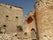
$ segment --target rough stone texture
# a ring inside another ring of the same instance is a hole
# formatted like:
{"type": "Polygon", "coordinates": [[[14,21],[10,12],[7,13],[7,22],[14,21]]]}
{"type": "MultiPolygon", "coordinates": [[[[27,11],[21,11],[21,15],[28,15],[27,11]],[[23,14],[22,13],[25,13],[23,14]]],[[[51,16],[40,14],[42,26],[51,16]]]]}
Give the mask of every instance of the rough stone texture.
{"type": "Polygon", "coordinates": [[[29,40],[29,38],[25,37],[24,38],[24,34],[21,39],[21,37],[16,34],[18,33],[11,33],[9,34],[0,34],[0,40],[29,40]],[[17,35],[17,36],[16,37],[16,35],[17,35]]]}
{"type": "Polygon", "coordinates": [[[31,11],[26,15],[25,20],[25,32],[27,32],[27,34],[30,39],[31,40],[32,39],[36,39],[36,28],[34,15],[34,11],[35,10],[31,11]]]}
{"type": "Polygon", "coordinates": [[[22,21],[23,13],[23,9],[19,7],[12,6],[4,4],[0,4],[0,40],[33,40],[29,38],[28,35],[24,35],[27,33],[24,34],[24,32],[22,28],[23,26],[23,19],[22,21]],[[19,29],[20,27],[20,31],[18,31],[19,29]]]}
{"type": "Polygon", "coordinates": [[[8,33],[12,32],[11,33],[17,32],[17,26],[20,26],[18,25],[22,26],[23,20],[22,22],[23,13],[23,9],[18,7],[8,5],[4,4],[0,4],[0,27],[3,27],[1,28],[4,33],[3,29],[4,31],[6,28],[6,32],[8,33]]]}
{"type": "Polygon", "coordinates": [[[39,40],[53,40],[53,0],[40,0],[35,4],[36,10],[36,14],[37,24],[39,37],[39,40]]]}

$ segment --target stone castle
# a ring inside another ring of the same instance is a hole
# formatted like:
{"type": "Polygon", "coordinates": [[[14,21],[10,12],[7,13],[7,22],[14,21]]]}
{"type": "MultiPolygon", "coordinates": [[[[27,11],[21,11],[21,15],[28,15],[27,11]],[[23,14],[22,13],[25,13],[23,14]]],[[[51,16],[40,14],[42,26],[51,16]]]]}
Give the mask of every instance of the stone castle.
{"type": "Polygon", "coordinates": [[[24,23],[25,23],[24,26],[25,28],[23,29],[23,8],[20,7],[16,7],[16,6],[10,6],[10,5],[6,5],[6,4],[0,4],[0,37],[2,38],[0,40],[11,40],[12,39],[12,40],[36,40],[36,25],[35,25],[35,19],[34,19],[34,10],[29,12],[28,14],[26,15],[26,18],[24,23]],[[2,37],[2,34],[4,34],[3,37],[2,37]],[[5,38],[3,39],[3,38],[5,38]],[[33,24],[33,25],[32,25],[33,24]],[[28,26],[29,25],[29,26],[28,26]],[[33,27],[32,27],[33,26],[33,27]],[[12,36],[12,37],[11,36],[12,36]],[[9,38],[10,37],[10,38],[9,38]],[[7,39],[6,39],[7,38],[7,39]]]}
{"type": "Polygon", "coordinates": [[[34,10],[33,10],[29,12],[28,13],[25,18],[25,19],[24,23],[23,22],[23,17],[22,19],[23,15],[23,8],[19,7],[12,6],[3,4],[0,4],[0,33],[1,33],[3,34],[0,34],[1,36],[0,35],[0,40],[53,40],[53,30],[52,32],[53,28],[53,0],[38,0],[34,5],[34,10]],[[24,29],[23,27],[22,29],[23,25],[24,24],[24,29]]]}

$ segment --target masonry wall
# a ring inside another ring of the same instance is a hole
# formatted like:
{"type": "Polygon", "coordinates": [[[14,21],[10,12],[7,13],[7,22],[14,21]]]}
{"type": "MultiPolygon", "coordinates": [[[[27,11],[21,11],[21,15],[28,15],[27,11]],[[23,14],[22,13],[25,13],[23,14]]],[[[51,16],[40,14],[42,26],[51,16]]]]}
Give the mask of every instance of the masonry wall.
{"type": "Polygon", "coordinates": [[[10,33],[14,33],[17,32],[17,28],[18,26],[22,26],[23,20],[22,21],[23,13],[23,9],[18,7],[8,5],[4,4],[0,4],[0,27],[2,32],[10,33]]]}
{"type": "Polygon", "coordinates": [[[34,15],[34,11],[35,10],[31,11],[26,15],[25,20],[25,32],[27,32],[27,34],[30,39],[28,40],[36,40],[36,28],[34,15]]]}
{"type": "Polygon", "coordinates": [[[39,37],[39,40],[53,40],[53,0],[40,0],[35,4],[36,10],[36,14],[37,24],[39,37]]]}

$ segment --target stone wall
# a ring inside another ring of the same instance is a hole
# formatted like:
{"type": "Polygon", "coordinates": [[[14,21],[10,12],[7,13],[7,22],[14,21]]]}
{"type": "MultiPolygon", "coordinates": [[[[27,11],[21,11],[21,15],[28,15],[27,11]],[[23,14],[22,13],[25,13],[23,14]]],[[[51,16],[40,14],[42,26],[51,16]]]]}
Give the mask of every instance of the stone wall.
{"type": "Polygon", "coordinates": [[[22,27],[23,21],[22,19],[23,15],[23,9],[21,7],[17,7],[4,4],[0,4],[0,29],[2,32],[11,33],[17,32],[17,27],[20,26],[22,27]]]}
{"type": "Polygon", "coordinates": [[[40,0],[35,4],[36,10],[36,14],[37,24],[39,37],[39,40],[53,40],[53,0],[40,0]]]}
{"type": "Polygon", "coordinates": [[[17,33],[11,33],[9,34],[0,34],[0,40],[30,40],[28,39],[30,38],[26,37],[22,34],[24,36],[17,35],[17,33]]]}
{"type": "Polygon", "coordinates": [[[27,32],[28,37],[32,38],[29,40],[36,40],[36,28],[34,15],[34,11],[35,10],[31,11],[26,15],[25,20],[25,32],[27,32]]]}

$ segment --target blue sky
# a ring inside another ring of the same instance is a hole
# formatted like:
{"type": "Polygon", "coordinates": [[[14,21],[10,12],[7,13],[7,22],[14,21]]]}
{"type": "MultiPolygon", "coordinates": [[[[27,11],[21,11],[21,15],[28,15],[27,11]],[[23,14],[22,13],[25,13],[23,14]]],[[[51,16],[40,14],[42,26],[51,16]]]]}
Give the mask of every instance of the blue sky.
{"type": "Polygon", "coordinates": [[[34,9],[34,2],[37,0],[0,0],[0,4],[1,3],[12,5],[16,6],[21,7],[24,9],[24,15],[26,15],[29,11],[34,9]]]}

